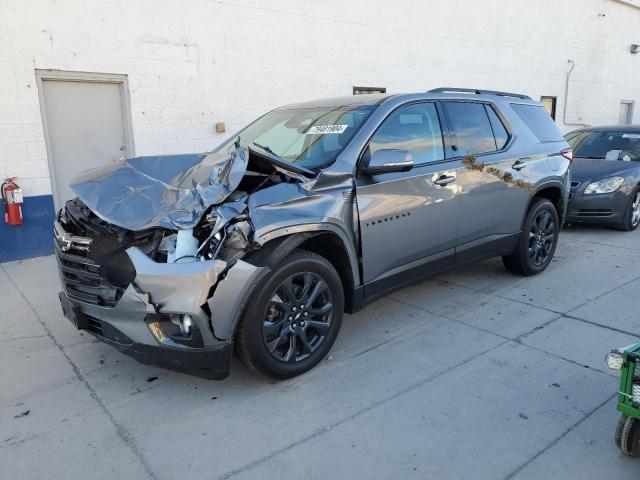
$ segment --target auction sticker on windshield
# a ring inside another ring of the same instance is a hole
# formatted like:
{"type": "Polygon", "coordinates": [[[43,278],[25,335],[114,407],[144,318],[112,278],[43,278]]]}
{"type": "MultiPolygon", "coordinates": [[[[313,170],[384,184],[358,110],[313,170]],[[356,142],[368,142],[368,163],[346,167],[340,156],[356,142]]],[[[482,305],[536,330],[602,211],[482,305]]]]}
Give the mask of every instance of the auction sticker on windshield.
{"type": "Polygon", "coordinates": [[[327,134],[339,134],[344,132],[349,125],[317,125],[310,128],[306,133],[306,135],[327,134]]]}

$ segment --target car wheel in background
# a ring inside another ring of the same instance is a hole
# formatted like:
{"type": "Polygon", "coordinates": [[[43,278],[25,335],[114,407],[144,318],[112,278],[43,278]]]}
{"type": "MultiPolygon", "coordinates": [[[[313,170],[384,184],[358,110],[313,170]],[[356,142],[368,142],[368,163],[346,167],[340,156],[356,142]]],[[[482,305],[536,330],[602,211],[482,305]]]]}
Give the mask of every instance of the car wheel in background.
{"type": "Polygon", "coordinates": [[[277,378],[288,378],[304,373],[319,363],[332,347],[340,329],[344,307],[344,295],[340,278],[332,264],[320,255],[302,250],[296,250],[285,258],[261,283],[253,293],[240,321],[236,337],[236,349],[241,359],[247,366],[277,378]]]}
{"type": "Polygon", "coordinates": [[[630,196],[629,201],[625,210],[622,222],[614,226],[619,229],[625,231],[634,231],[640,224],[640,187],[636,187],[632,192],[630,196]]]}
{"type": "Polygon", "coordinates": [[[536,198],[530,207],[525,220],[523,230],[516,249],[512,255],[502,257],[503,262],[507,269],[515,273],[528,276],[535,275],[544,271],[552,260],[557,245],[560,228],[558,215],[554,206],[549,200],[542,198],[536,198]]]}

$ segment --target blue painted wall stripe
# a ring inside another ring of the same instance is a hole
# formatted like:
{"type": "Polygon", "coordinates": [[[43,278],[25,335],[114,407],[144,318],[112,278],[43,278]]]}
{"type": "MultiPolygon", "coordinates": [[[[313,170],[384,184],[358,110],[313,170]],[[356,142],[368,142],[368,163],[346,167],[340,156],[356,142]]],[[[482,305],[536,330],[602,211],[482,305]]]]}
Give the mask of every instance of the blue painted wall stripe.
{"type": "Polygon", "coordinates": [[[45,255],[53,253],[53,222],[55,218],[55,214],[52,195],[25,197],[22,207],[23,219],[23,225],[13,226],[4,223],[4,205],[0,201],[2,216],[0,220],[0,262],[16,260],[45,255]]]}

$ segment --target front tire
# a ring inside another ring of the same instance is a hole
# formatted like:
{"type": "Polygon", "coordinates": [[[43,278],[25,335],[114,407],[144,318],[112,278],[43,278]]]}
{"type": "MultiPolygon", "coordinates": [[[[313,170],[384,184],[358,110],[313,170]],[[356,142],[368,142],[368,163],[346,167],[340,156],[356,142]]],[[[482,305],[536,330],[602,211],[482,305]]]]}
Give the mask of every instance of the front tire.
{"type": "Polygon", "coordinates": [[[322,256],[303,250],[296,250],[282,260],[254,291],[242,315],[236,336],[236,350],[240,358],[249,368],[258,370],[267,375],[281,379],[289,378],[304,373],[318,364],[330,350],[340,330],[344,308],[344,293],[339,275],[331,263],[322,256]]]}
{"type": "Polygon", "coordinates": [[[508,256],[502,257],[505,267],[509,270],[520,275],[530,276],[538,274],[547,268],[553,257],[557,245],[560,228],[558,214],[554,206],[547,198],[536,198],[530,207],[525,220],[523,230],[514,253],[508,256]]]}
{"type": "Polygon", "coordinates": [[[613,226],[618,229],[625,231],[632,231],[637,229],[640,224],[640,187],[636,187],[631,194],[621,223],[613,226]]]}

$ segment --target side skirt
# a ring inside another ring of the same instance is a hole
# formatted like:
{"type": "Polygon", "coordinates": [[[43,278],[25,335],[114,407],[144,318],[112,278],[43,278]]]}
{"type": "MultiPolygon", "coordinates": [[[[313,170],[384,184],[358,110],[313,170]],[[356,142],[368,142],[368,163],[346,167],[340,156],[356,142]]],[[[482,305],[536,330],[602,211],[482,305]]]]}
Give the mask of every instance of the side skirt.
{"type": "Polygon", "coordinates": [[[491,235],[456,247],[455,264],[460,265],[497,256],[503,256],[513,254],[522,233],[518,232],[513,234],[491,235]]]}
{"type": "Polygon", "coordinates": [[[347,313],[355,313],[381,297],[408,286],[419,283],[433,276],[457,266],[471,262],[503,255],[510,255],[514,250],[520,237],[520,232],[514,234],[498,235],[465,244],[457,248],[455,254],[443,256],[427,263],[422,264],[355,288],[353,294],[353,300],[347,308],[347,313]]]}
{"type": "Polygon", "coordinates": [[[386,277],[355,288],[353,294],[353,300],[349,306],[347,313],[352,313],[357,312],[376,300],[392,292],[407,286],[418,283],[443,271],[450,269],[453,265],[454,254],[452,249],[450,254],[435,259],[429,262],[421,264],[386,277]]]}

